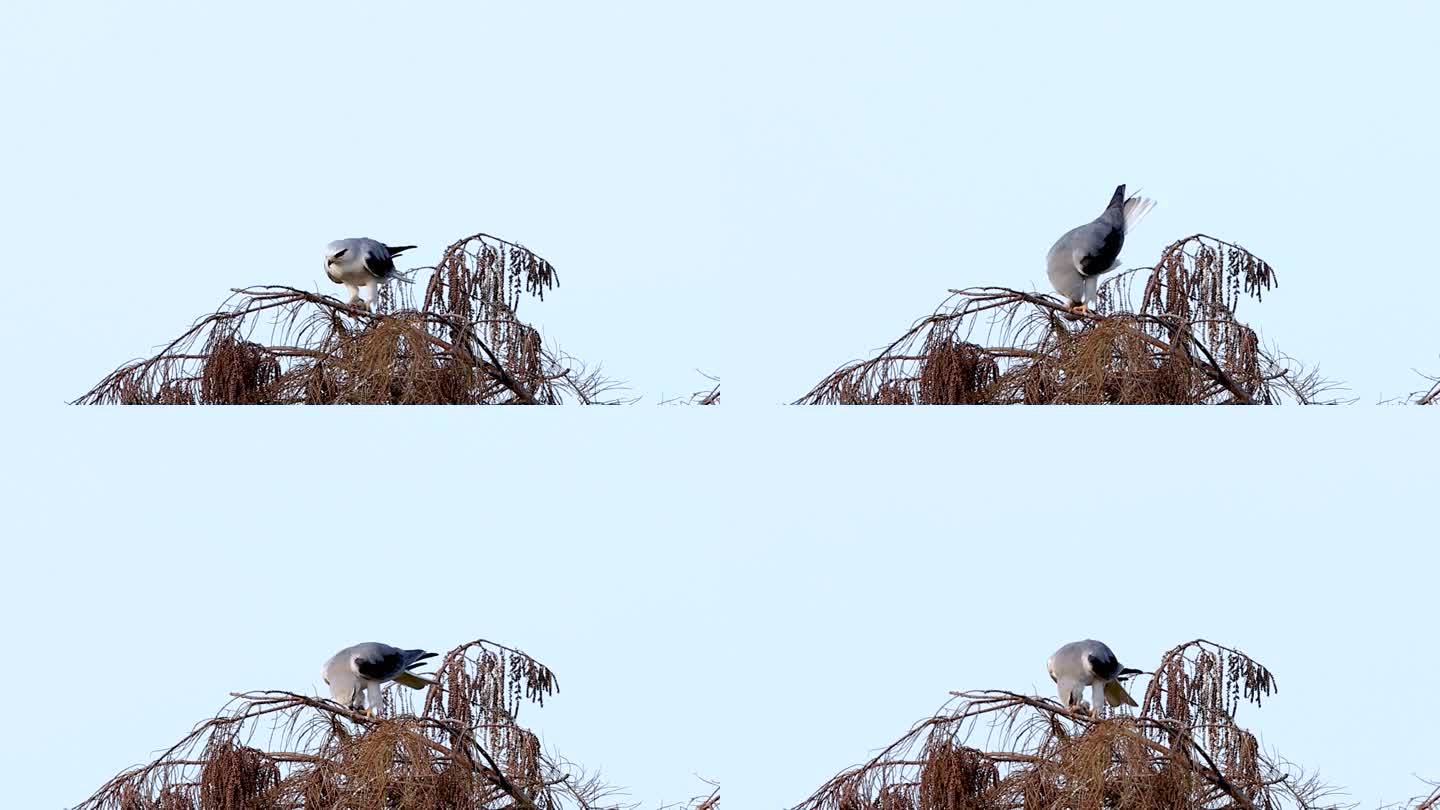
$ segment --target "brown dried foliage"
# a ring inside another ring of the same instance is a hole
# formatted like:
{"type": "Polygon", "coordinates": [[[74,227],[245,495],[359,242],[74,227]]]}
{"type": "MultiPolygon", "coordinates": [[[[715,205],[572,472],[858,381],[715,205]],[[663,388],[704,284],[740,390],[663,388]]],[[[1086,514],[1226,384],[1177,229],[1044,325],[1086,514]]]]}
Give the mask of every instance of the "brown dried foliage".
{"type": "Polygon", "coordinates": [[[418,712],[395,687],[386,691],[386,709],[378,719],[358,714],[330,701],[279,691],[239,693],[223,713],[203,723],[153,762],[120,773],[78,806],[77,810],[292,810],[298,808],[343,808],[347,810],[489,808],[544,810],[600,808],[612,791],[543,753],[538,737],[515,720],[523,703],[540,703],[559,689],[554,673],[525,653],[480,639],[451,650],[444,658],[418,712]]]}
{"type": "Polygon", "coordinates": [[[522,246],[484,234],[475,234],[449,245],[438,264],[413,271],[428,274],[420,307],[410,299],[409,285],[382,287],[381,314],[352,308],[331,297],[279,285],[239,289],[219,310],[206,316],[153,357],[124,364],[76,401],[81,404],[541,404],[617,402],[607,398],[617,387],[598,372],[545,345],[539,332],[515,315],[523,295],[540,297],[559,282],[551,264],[522,246]],[[255,337],[269,326],[264,340],[255,337]]]}
{"type": "Polygon", "coordinates": [[[795,404],[1260,404],[1319,401],[1334,385],[1262,346],[1258,334],[1234,315],[1241,298],[1259,299],[1277,283],[1272,267],[1237,245],[1198,233],[1168,246],[1155,266],[1109,276],[1102,286],[1094,314],[1072,317],[1058,299],[997,287],[957,290],[936,310],[871,359],[847,364],[825,378],[795,404]]]}
{"type": "Polygon", "coordinates": [[[1329,789],[1263,754],[1255,736],[1235,723],[1236,708],[1247,701],[1256,705],[1275,690],[1275,679],[1265,668],[1241,652],[1203,640],[1193,640],[1168,651],[1150,681],[1139,711],[1094,721],[1087,712],[1069,710],[1052,700],[1002,691],[960,692],[939,714],[921,722],[867,763],[843,771],[796,807],[801,810],[1027,810],[1243,808],[1247,810],[1320,807],[1329,789]]]}

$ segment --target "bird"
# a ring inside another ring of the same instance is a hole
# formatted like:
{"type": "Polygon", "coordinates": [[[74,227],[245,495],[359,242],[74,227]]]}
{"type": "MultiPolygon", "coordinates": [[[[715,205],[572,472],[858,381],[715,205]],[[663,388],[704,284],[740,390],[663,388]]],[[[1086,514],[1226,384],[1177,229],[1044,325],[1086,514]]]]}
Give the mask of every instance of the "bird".
{"type": "Polygon", "coordinates": [[[381,687],[389,680],[419,691],[435,683],[412,672],[423,660],[438,655],[421,649],[401,649],[378,642],[366,642],[344,648],[326,661],[322,669],[322,678],[329,687],[333,701],[353,710],[378,715],[382,702],[381,687]]]}
{"type": "Polygon", "coordinates": [[[1137,196],[1126,197],[1126,184],[1121,184],[1116,189],[1105,211],[1093,221],[1070,230],[1058,239],[1047,254],[1047,275],[1054,289],[1066,298],[1072,314],[1085,314],[1097,298],[1098,282],[1101,275],[1120,266],[1119,257],[1126,235],[1154,207],[1155,201],[1137,196]]]}
{"type": "Polygon", "coordinates": [[[1142,674],[1142,669],[1122,668],[1111,648],[1099,641],[1088,639],[1065,644],[1049,657],[1047,664],[1049,676],[1057,685],[1060,702],[1068,708],[1083,705],[1082,694],[1083,687],[1089,685],[1092,690],[1092,713],[1099,718],[1103,706],[1138,705],[1126,691],[1120,681],[1133,675],[1142,674]]]}
{"type": "Polygon", "coordinates": [[[394,279],[408,281],[404,274],[396,270],[393,259],[406,250],[415,249],[415,245],[391,246],[370,238],[348,238],[330,242],[326,247],[326,275],[332,282],[344,285],[351,295],[347,305],[368,310],[374,308],[378,294],[378,284],[394,279]],[[368,304],[360,295],[360,289],[371,288],[371,296],[368,304]]]}

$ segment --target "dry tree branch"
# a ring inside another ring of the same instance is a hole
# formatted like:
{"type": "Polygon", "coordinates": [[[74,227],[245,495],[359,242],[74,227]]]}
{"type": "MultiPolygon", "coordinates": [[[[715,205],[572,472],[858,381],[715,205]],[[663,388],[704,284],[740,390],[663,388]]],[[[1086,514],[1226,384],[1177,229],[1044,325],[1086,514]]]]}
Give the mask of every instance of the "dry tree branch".
{"type": "Polygon", "coordinates": [[[1235,710],[1242,701],[1256,703],[1275,690],[1270,672],[1239,651],[1197,639],[1168,651],[1155,672],[1139,711],[1100,720],[1047,699],[1003,691],[953,692],[954,698],[934,716],[921,721],[865,763],[840,772],[799,805],[796,810],[988,810],[1099,808],[1239,808],[1246,810],[1316,807],[1328,789],[1280,761],[1262,754],[1255,736],[1234,723],[1235,710]]]}
{"type": "Polygon", "coordinates": [[[795,404],[1259,404],[1316,401],[1335,386],[1280,353],[1262,348],[1258,334],[1235,317],[1241,298],[1258,299],[1277,284],[1273,268],[1239,246],[1200,233],[1168,245],[1155,266],[1116,274],[1103,284],[1095,313],[1075,315],[1054,298],[997,286],[956,290],[932,313],[870,359],[852,362],[829,374],[795,404]]]}
{"type": "Polygon", "coordinates": [[[547,346],[536,329],[515,315],[522,295],[541,296],[559,282],[552,265],[518,244],[476,233],[447,246],[438,265],[408,271],[429,273],[419,306],[410,297],[409,288],[382,287],[382,315],[346,305],[337,299],[286,286],[261,286],[239,289],[215,312],[201,318],[153,357],[123,364],[75,402],[85,404],[547,404],[599,402],[616,384],[547,346]]]}
{"type": "Polygon", "coordinates": [[[692,394],[691,400],[694,404],[701,405],[714,405],[720,403],[720,385],[717,378],[715,385],[707,391],[698,391],[692,394]]]}
{"type": "Polygon", "coordinates": [[[1388,803],[1380,806],[1379,810],[1440,810],[1440,781],[1427,780],[1422,780],[1426,786],[1428,793],[1412,797],[1407,800],[1388,803]]]}
{"type": "Polygon", "coordinates": [[[559,689],[553,672],[521,651],[478,639],[446,654],[419,712],[392,688],[382,717],[369,717],[328,700],[282,691],[238,693],[223,712],[200,725],[150,763],[120,773],[78,806],[77,810],[287,810],[330,806],[370,810],[396,807],[543,810],[597,810],[608,789],[593,779],[579,787],[563,760],[542,753],[538,736],[515,722],[522,703],[540,703],[559,689]]]}
{"type": "Polygon", "coordinates": [[[701,780],[712,786],[711,792],[705,795],[693,797],[689,803],[685,806],[686,810],[718,810],[720,803],[720,785],[712,780],[701,780]]]}
{"type": "Polygon", "coordinates": [[[661,400],[659,404],[666,405],[680,404],[685,405],[715,405],[720,403],[720,381],[719,377],[711,375],[697,369],[696,372],[714,384],[684,397],[674,397],[661,400]]]}
{"type": "Polygon", "coordinates": [[[1433,384],[1431,388],[1426,393],[1415,396],[1416,404],[1423,405],[1440,404],[1440,378],[1432,377],[1427,377],[1433,384]]]}

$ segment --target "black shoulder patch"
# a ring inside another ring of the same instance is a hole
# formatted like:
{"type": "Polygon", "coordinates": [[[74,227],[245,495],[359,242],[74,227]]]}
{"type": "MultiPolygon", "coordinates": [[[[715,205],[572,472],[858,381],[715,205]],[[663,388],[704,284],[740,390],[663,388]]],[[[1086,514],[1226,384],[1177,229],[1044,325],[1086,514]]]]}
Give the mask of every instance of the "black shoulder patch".
{"type": "Polygon", "coordinates": [[[1112,656],[1103,657],[1087,653],[1087,660],[1090,668],[1096,677],[1106,680],[1113,680],[1120,670],[1120,665],[1117,659],[1112,656]]]}
{"type": "Polygon", "coordinates": [[[368,661],[361,659],[356,659],[356,670],[363,676],[370,679],[379,680],[387,679],[395,675],[401,668],[403,657],[399,651],[386,655],[375,661],[368,661]]]}
{"type": "Polygon", "coordinates": [[[1083,267],[1078,269],[1081,274],[1088,277],[1102,274],[1108,271],[1115,263],[1118,258],[1123,247],[1124,237],[1124,227],[1111,228],[1105,235],[1099,251],[1085,258],[1083,267]]]}
{"type": "Polygon", "coordinates": [[[395,266],[392,259],[387,256],[381,256],[367,252],[365,258],[365,268],[368,273],[378,279],[384,279],[394,272],[395,266]]]}

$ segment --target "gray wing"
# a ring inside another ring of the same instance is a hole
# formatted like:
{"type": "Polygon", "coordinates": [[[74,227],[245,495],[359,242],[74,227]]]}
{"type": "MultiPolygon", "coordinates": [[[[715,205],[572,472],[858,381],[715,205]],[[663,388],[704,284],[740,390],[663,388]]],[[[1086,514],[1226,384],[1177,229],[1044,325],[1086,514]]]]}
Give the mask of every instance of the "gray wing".
{"type": "Polygon", "coordinates": [[[1079,683],[1086,683],[1093,679],[1112,680],[1123,671],[1116,656],[1105,643],[1092,639],[1066,643],[1053,654],[1050,661],[1051,677],[1058,682],[1067,678],[1079,683]]]}
{"type": "Polygon", "coordinates": [[[418,661],[437,655],[422,649],[402,650],[389,645],[372,642],[364,645],[358,645],[354,656],[355,668],[362,677],[377,681],[387,681],[416,666],[418,661]]]}
{"type": "Polygon", "coordinates": [[[385,279],[395,272],[395,267],[392,256],[386,246],[372,240],[366,240],[363,248],[364,266],[368,273],[378,279],[385,279]]]}
{"type": "Polygon", "coordinates": [[[1053,677],[1057,678],[1067,675],[1078,678],[1083,672],[1084,653],[1088,650],[1088,642],[1080,641],[1067,643],[1061,647],[1052,655],[1053,677]]]}
{"type": "Polygon", "coordinates": [[[1087,640],[1084,650],[1085,663],[1088,670],[1097,680],[1106,681],[1112,680],[1120,673],[1121,667],[1117,658],[1107,645],[1093,640],[1087,640]]]}
{"type": "Polygon", "coordinates": [[[1154,203],[1137,197],[1127,200],[1125,196],[1126,186],[1122,184],[1116,188],[1104,212],[1093,221],[1065,233],[1055,244],[1047,256],[1051,275],[1071,270],[1088,279],[1117,268],[1126,233],[1154,203]]]}
{"type": "Polygon", "coordinates": [[[1066,255],[1074,257],[1076,268],[1081,275],[1088,277],[1097,276],[1114,268],[1117,263],[1124,243],[1125,231],[1123,224],[1118,226],[1101,219],[1073,230],[1061,239],[1067,243],[1066,255]]]}

